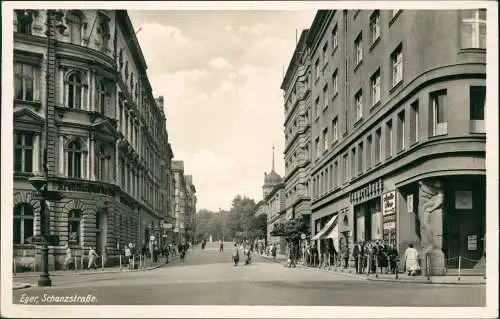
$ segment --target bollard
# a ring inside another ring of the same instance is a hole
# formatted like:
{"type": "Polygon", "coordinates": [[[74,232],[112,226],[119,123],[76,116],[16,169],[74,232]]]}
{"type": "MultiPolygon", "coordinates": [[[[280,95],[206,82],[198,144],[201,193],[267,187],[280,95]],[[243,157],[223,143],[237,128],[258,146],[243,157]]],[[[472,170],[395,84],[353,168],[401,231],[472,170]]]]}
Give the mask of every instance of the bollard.
{"type": "Polygon", "coordinates": [[[459,256],[458,259],[458,281],[460,281],[461,277],[460,279],[461,275],[461,256],[459,256]]]}
{"type": "Polygon", "coordinates": [[[102,271],[104,271],[104,256],[101,255],[101,259],[102,271]]]}

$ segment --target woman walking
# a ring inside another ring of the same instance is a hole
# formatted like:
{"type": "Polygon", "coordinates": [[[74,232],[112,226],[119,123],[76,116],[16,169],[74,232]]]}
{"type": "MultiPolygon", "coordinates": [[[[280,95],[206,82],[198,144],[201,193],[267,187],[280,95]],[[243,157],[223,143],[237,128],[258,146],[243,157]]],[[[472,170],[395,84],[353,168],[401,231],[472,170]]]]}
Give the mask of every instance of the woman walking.
{"type": "Polygon", "coordinates": [[[239,251],[237,243],[235,243],[233,249],[232,256],[234,264],[234,266],[237,266],[239,261],[239,251]]]}
{"type": "Polygon", "coordinates": [[[417,250],[418,249],[415,249],[413,244],[409,244],[409,247],[406,249],[405,254],[405,272],[407,272],[409,277],[410,276],[415,276],[417,271],[420,270],[419,263],[419,254],[417,250]]]}
{"type": "Polygon", "coordinates": [[[90,270],[91,268],[96,269],[97,269],[96,259],[99,257],[95,250],[95,247],[91,247],[89,250],[88,257],[88,269],[90,270]]]}
{"type": "Polygon", "coordinates": [[[71,264],[73,264],[72,252],[67,243],[65,247],[66,255],[64,263],[64,270],[69,270],[71,264]]]}

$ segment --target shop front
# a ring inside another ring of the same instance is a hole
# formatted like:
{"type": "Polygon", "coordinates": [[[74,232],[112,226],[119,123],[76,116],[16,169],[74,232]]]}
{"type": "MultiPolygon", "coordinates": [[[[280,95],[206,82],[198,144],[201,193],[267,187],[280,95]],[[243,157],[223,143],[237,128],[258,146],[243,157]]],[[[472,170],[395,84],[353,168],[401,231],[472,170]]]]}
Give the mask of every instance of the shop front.
{"type": "Polygon", "coordinates": [[[354,236],[354,243],[360,243],[375,240],[383,240],[381,198],[383,190],[383,184],[381,179],[376,181],[368,184],[352,192],[350,196],[350,200],[353,205],[354,211],[355,223],[353,224],[354,228],[353,232],[354,236]]]}

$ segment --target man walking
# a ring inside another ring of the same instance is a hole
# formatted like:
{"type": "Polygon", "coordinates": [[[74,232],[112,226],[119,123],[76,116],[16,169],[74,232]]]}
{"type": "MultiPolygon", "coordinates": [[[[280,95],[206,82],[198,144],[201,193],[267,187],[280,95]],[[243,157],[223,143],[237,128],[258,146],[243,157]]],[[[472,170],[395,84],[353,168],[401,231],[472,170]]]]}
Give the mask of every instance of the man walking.
{"type": "Polygon", "coordinates": [[[239,261],[239,251],[237,243],[235,243],[234,246],[232,254],[232,257],[234,262],[234,266],[237,266],[239,261]]]}
{"type": "Polygon", "coordinates": [[[219,251],[222,252],[223,252],[223,242],[221,238],[219,241],[219,248],[220,246],[219,251]]]}

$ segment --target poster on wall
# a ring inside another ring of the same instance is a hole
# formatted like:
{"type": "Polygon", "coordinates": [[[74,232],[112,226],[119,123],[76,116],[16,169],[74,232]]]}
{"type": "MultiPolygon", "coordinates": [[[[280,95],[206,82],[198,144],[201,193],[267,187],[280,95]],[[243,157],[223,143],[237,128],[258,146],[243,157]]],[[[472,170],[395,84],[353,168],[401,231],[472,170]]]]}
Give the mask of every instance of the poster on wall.
{"type": "Polygon", "coordinates": [[[395,213],[395,209],[396,205],[395,200],[396,202],[396,192],[394,191],[389,191],[391,192],[384,193],[382,196],[382,203],[383,215],[387,215],[395,213]]]}
{"type": "Polygon", "coordinates": [[[472,203],[472,191],[462,191],[458,190],[456,191],[455,192],[455,208],[458,209],[471,209],[473,208],[472,203]]]}
{"type": "Polygon", "coordinates": [[[467,248],[468,246],[468,251],[476,251],[477,249],[477,235],[468,235],[467,238],[468,239],[467,242],[468,243],[467,248]]]}

